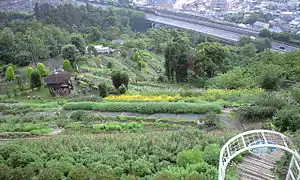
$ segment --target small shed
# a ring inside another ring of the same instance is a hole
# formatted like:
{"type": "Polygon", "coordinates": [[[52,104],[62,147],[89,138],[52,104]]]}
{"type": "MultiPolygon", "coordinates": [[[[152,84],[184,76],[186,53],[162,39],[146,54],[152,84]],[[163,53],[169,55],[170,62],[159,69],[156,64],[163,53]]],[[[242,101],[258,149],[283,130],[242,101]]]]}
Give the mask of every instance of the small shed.
{"type": "Polygon", "coordinates": [[[67,95],[71,93],[71,89],[72,91],[74,89],[71,80],[71,73],[64,71],[62,72],[57,72],[53,74],[49,75],[44,78],[44,80],[46,83],[51,95],[53,96],[60,95],[67,95]]]}

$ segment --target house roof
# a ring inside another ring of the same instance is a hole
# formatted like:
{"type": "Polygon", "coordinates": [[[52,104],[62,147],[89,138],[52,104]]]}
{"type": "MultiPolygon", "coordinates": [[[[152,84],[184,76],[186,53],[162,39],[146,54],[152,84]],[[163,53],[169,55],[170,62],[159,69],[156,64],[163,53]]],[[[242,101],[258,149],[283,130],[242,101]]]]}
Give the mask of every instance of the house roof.
{"type": "Polygon", "coordinates": [[[44,82],[45,81],[47,85],[54,84],[59,84],[71,79],[71,73],[67,72],[68,71],[64,71],[62,72],[58,72],[54,74],[49,75],[44,78],[44,82]]]}
{"type": "Polygon", "coordinates": [[[256,26],[263,27],[268,25],[268,24],[260,21],[256,21],[254,24],[254,26],[256,26]]]}

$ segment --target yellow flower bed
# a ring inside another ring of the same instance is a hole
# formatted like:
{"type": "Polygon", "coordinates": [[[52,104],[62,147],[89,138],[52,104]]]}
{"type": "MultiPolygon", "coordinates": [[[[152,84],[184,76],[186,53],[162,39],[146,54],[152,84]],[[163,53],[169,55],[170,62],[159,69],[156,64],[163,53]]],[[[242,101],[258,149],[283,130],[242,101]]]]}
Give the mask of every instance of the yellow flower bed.
{"type": "Polygon", "coordinates": [[[156,102],[163,101],[174,101],[178,98],[180,98],[180,96],[169,96],[165,95],[157,96],[151,96],[133,95],[121,95],[119,96],[109,96],[105,98],[104,99],[108,101],[149,101],[153,102],[158,101],[156,102]]]}

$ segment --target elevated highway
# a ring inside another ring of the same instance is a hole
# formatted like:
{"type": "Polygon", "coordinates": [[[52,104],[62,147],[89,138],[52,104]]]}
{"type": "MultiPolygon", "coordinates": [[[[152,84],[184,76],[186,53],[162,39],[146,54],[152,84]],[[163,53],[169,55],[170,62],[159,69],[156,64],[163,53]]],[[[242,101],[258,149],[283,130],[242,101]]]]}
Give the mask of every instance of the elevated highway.
{"type": "MultiPolygon", "coordinates": [[[[160,13],[156,15],[148,13],[145,13],[146,19],[150,21],[175,27],[179,28],[192,30],[218,38],[224,40],[234,43],[238,41],[241,37],[247,35],[251,35],[255,36],[256,31],[255,33],[254,31],[252,35],[249,31],[250,34],[237,31],[234,32],[228,29],[224,29],[224,27],[222,27],[218,28],[214,25],[205,24],[201,22],[200,23],[196,20],[184,18],[185,17],[171,16],[166,14],[162,14],[160,13]]],[[[284,51],[282,52],[299,49],[297,47],[277,42],[271,41],[272,49],[278,51],[284,51]]]]}

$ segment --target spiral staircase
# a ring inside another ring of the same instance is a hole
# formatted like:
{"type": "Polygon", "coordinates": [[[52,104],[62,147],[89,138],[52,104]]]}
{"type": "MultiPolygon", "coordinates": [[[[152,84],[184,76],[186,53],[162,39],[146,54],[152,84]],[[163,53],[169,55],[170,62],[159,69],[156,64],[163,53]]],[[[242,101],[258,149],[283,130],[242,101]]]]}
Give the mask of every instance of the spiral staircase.
{"type": "Polygon", "coordinates": [[[289,165],[288,172],[286,176],[286,180],[300,180],[300,157],[297,151],[293,150],[293,145],[286,136],[280,133],[274,131],[264,130],[252,130],[237,135],[230,139],[222,148],[220,153],[219,168],[219,176],[218,180],[225,180],[226,168],[229,165],[230,161],[238,155],[244,152],[251,152],[243,158],[243,162],[237,166],[237,170],[240,180],[275,180],[275,175],[274,170],[277,161],[281,159],[285,152],[292,154],[292,158],[289,165]]]}

